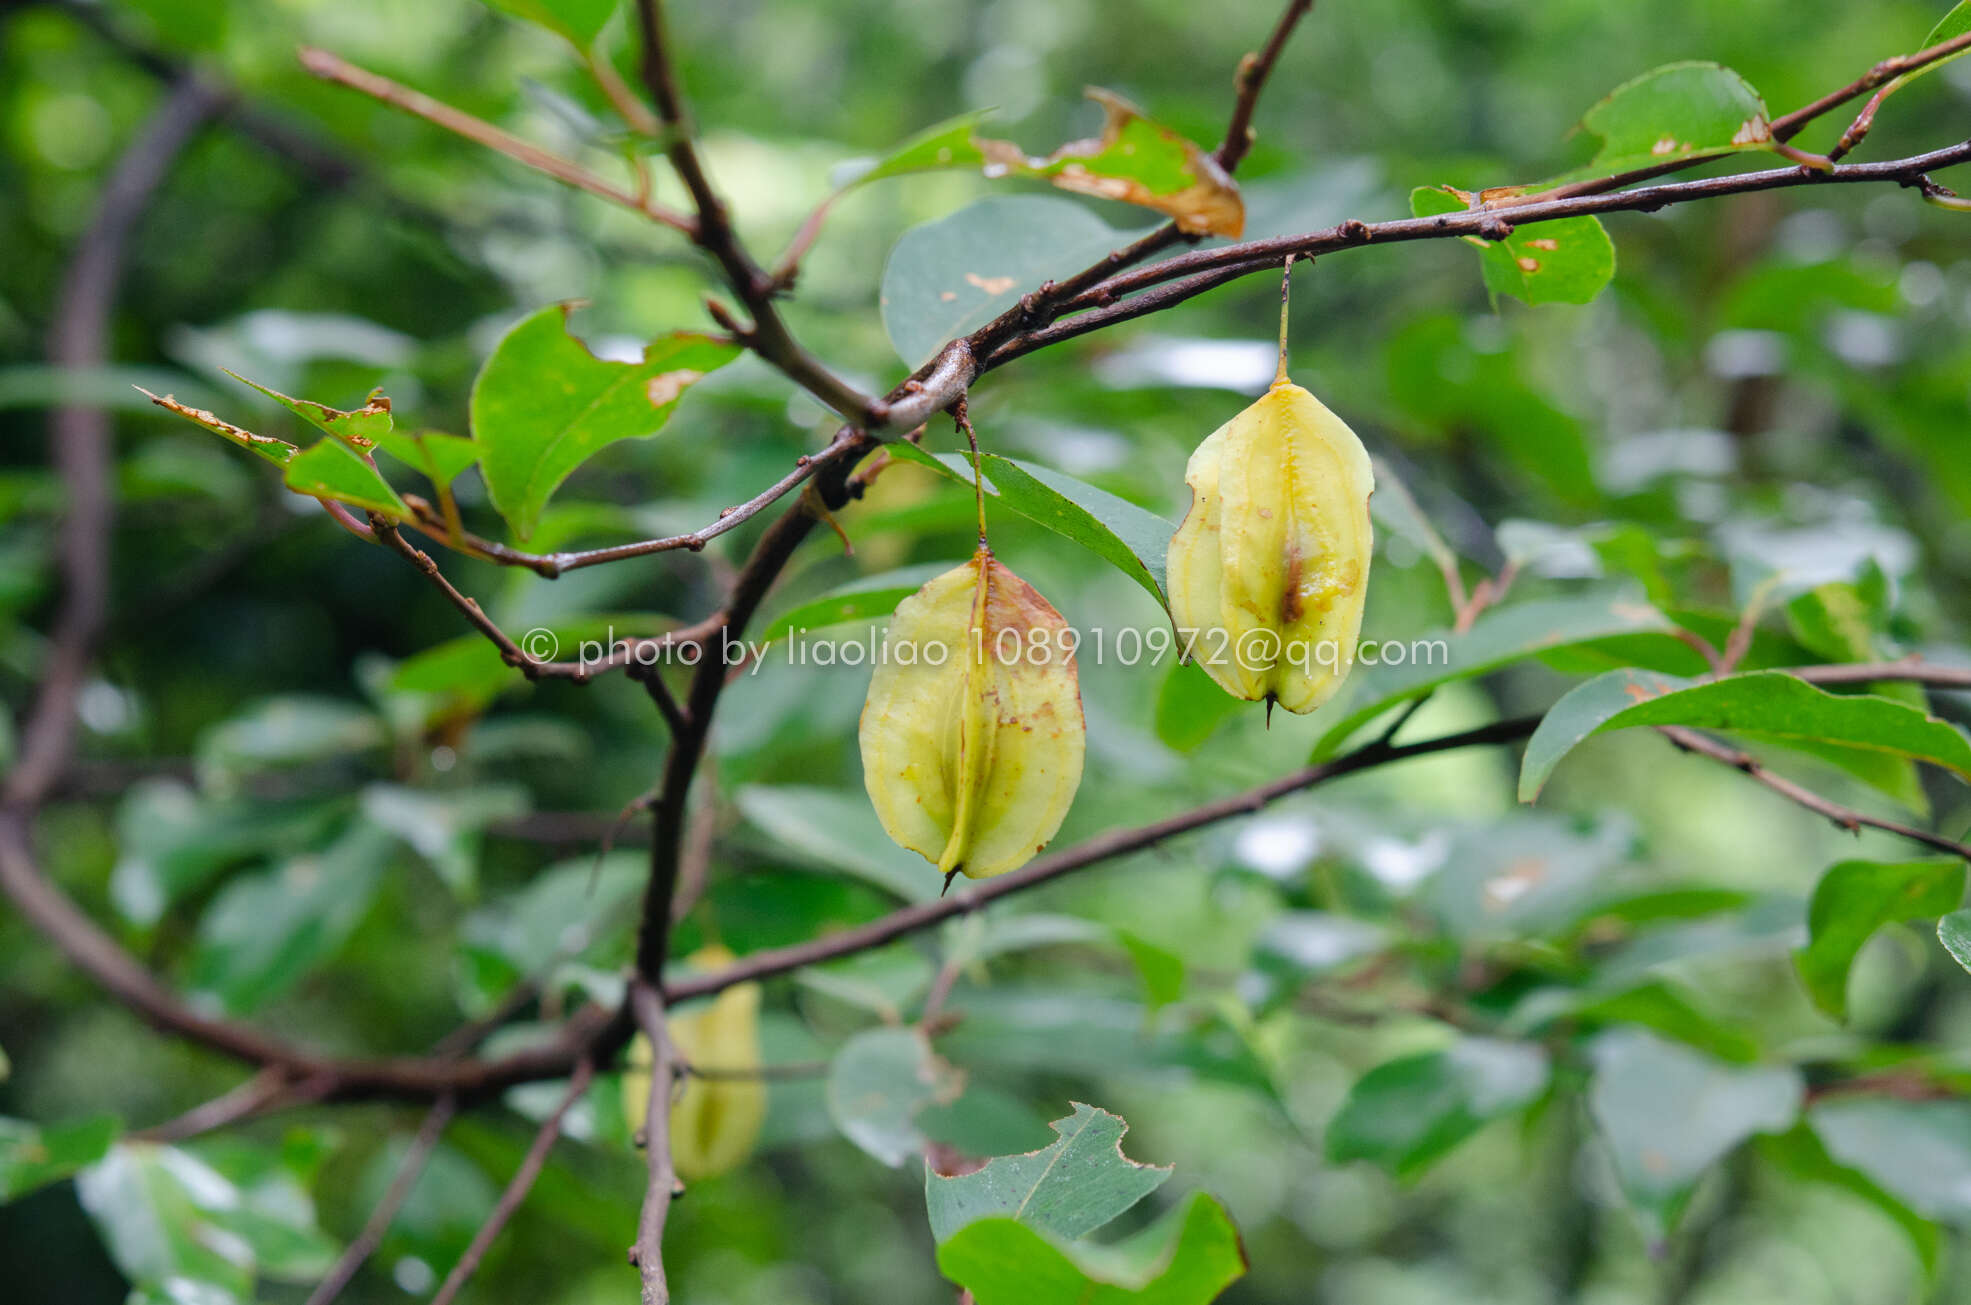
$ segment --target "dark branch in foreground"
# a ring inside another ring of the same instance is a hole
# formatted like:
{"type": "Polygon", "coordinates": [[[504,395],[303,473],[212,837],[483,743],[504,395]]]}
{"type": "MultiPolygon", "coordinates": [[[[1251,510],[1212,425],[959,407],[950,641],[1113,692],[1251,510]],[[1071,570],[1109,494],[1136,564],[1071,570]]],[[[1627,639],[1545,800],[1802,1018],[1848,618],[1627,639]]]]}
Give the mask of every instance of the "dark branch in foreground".
{"type": "Polygon", "coordinates": [[[593,1076],[593,1062],[585,1056],[577,1061],[566,1092],[542,1124],[516,1172],[489,1215],[432,1300],[431,1305],[451,1305],[474,1273],[502,1229],[524,1201],[543,1168],[554,1145],[558,1141],[566,1114],[585,1095],[593,1076]]]}
{"type": "Polygon", "coordinates": [[[758,979],[870,949],[949,919],[976,911],[993,902],[1060,878],[1084,867],[1143,849],[1225,819],[1250,814],[1283,797],[1341,777],[1407,759],[1465,747],[1506,743],[1525,737],[1538,725],[1539,717],[1521,717],[1406,745],[1374,742],[1352,752],[1155,823],[1101,835],[1063,851],[1044,856],[1015,871],[956,889],[943,898],[902,908],[869,923],[802,944],[750,953],[728,967],[667,985],[666,997],[674,1002],[715,993],[740,982],[758,979]]]}
{"type": "Polygon", "coordinates": [[[454,1114],[457,1103],[451,1096],[442,1096],[427,1113],[405,1153],[386,1192],[358,1234],[307,1299],[304,1305],[331,1305],[381,1243],[395,1217],[411,1193],[454,1114]]]}
{"type": "Polygon", "coordinates": [[[662,1256],[662,1243],[670,1206],[678,1185],[670,1140],[670,1119],[673,1087],[676,1079],[674,1054],[667,1031],[666,999],[653,985],[635,979],[629,997],[637,1025],[652,1050],[645,1126],[641,1140],[646,1156],[648,1180],[640,1211],[635,1241],[629,1252],[630,1261],[639,1271],[642,1305],[668,1305],[670,1294],[662,1256]]]}

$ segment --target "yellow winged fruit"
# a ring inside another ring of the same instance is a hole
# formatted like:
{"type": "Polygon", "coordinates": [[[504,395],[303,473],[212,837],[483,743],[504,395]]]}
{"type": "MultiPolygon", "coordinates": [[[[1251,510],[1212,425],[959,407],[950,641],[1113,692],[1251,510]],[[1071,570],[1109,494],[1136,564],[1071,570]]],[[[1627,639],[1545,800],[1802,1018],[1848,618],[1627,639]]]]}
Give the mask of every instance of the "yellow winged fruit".
{"type": "Polygon", "coordinates": [[[1375,485],[1369,457],[1355,432],[1311,394],[1285,377],[1283,336],[1282,367],[1267,393],[1208,437],[1190,457],[1186,475],[1193,503],[1169,546],[1167,565],[1170,612],[1190,655],[1225,691],[1242,700],[1275,702],[1296,713],[1312,712],[1336,692],[1354,661],[1374,541],[1368,504],[1375,485]]]}
{"type": "MultiPolygon", "coordinates": [[[[673,1165],[680,1178],[693,1182],[731,1171],[750,1157],[760,1135],[767,1108],[766,1085],[761,1078],[744,1074],[762,1065],[759,1033],[760,985],[749,981],[726,989],[704,1005],[669,1017],[665,1028],[685,1067],[706,1071],[703,1075],[687,1072],[672,1107],[670,1137],[673,1165]]],[[[625,1119],[633,1135],[647,1122],[651,1058],[649,1041],[640,1034],[632,1043],[622,1087],[625,1119]]],[[[707,947],[693,954],[688,963],[697,969],[716,969],[733,962],[734,956],[722,947],[707,947]]]]}
{"type": "Polygon", "coordinates": [[[1055,834],[1080,783],[1086,745],[1072,630],[1048,602],[995,558],[983,541],[971,560],[932,580],[897,607],[861,715],[859,737],[867,790],[885,830],[895,841],[932,861],[948,876],[987,877],[1013,870],[1033,857],[1055,834]]]}

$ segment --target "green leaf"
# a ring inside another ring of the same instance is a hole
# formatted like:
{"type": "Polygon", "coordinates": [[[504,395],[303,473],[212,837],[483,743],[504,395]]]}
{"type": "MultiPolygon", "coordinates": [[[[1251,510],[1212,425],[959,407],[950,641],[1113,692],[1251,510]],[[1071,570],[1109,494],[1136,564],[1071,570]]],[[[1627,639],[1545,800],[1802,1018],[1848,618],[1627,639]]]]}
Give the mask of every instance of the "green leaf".
{"type": "Polygon", "coordinates": [[[1793,1177],[1838,1188],[1870,1204],[1899,1226],[1908,1238],[1927,1279],[1934,1280],[1939,1267],[1943,1231],[1931,1220],[1924,1218],[1858,1169],[1836,1161],[1810,1126],[1803,1123],[1785,1133],[1760,1139],[1760,1153],[1793,1177]]]}
{"type": "Polygon", "coordinates": [[[866,798],[840,791],[793,785],[748,785],[736,791],[732,800],[749,823],[772,836],[776,844],[805,863],[848,873],[907,901],[919,901],[938,896],[940,878],[922,858],[898,846],[884,834],[866,798]]]}
{"type": "Polygon", "coordinates": [[[1372,1069],[1356,1082],[1326,1133],[1330,1161],[1367,1160],[1402,1178],[1415,1177],[1490,1121],[1530,1105],[1544,1092],[1550,1075],[1546,1054],[1535,1045],[1469,1036],[1443,1050],[1402,1057],[1372,1069]]]}
{"type": "Polygon", "coordinates": [[[338,501],[401,520],[409,515],[409,509],[372,464],[339,440],[331,438],[322,440],[288,460],[283,480],[288,488],[299,494],[338,501]]]}
{"type": "Polygon", "coordinates": [[[615,11],[617,0],[483,0],[491,7],[523,20],[534,23],[567,39],[581,52],[587,53],[615,11]]]}
{"type": "Polygon", "coordinates": [[[864,576],[787,609],[768,622],[758,638],[762,644],[833,625],[877,619],[889,615],[901,601],[915,593],[925,583],[951,569],[949,563],[939,562],[905,567],[874,575],[864,576]]]}
{"type": "Polygon", "coordinates": [[[66,1179],[79,1170],[100,1161],[123,1130],[117,1118],[105,1115],[58,1125],[42,1127],[23,1120],[0,1116],[0,1204],[12,1201],[46,1185],[66,1179]]]}
{"type": "Polygon", "coordinates": [[[231,792],[246,778],[275,768],[307,765],[367,752],[385,741],[381,723],[372,712],[338,699],[296,695],[266,699],[201,734],[195,747],[195,766],[201,786],[209,791],[231,792]]]}
{"type": "Polygon", "coordinates": [[[1186,976],[1186,966],[1181,956],[1170,950],[1152,943],[1131,931],[1118,928],[1113,934],[1129,955],[1143,983],[1146,1002],[1151,1013],[1181,999],[1186,976]]]}
{"type": "Polygon", "coordinates": [[[991,114],[989,109],[959,115],[934,125],[910,137],[884,157],[844,167],[860,169],[840,179],[839,192],[886,178],[922,171],[983,166],[986,158],[974,140],[977,126],[991,114]]]}
{"type": "Polygon", "coordinates": [[[1172,1168],[1139,1164],[1123,1155],[1120,1145],[1128,1124],[1114,1114],[1077,1102],[1071,1115],[1052,1122],[1057,1139],[1047,1147],[1026,1154],[995,1157],[975,1172],[947,1177],[926,1167],[926,1203],[935,1240],[944,1242],[973,1220],[1002,1215],[1065,1240],[1083,1237],[1131,1208],[1170,1177],[1172,1168]]]}
{"type": "Polygon", "coordinates": [[[1833,582],[1817,586],[1791,599],[1784,610],[1788,626],[1794,637],[1820,657],[1833,662],[1863,661],[1875,655],[1878,625],[1883,614],[1872,607],[1853,583],[1833,582]]]}
{"type": "Polygon", "coordinates": [[[1239,713],[1244,705],[1220,688],[1197,662],[1172,658],[1160,683],[1154,714],[1154,725],[1158,738],[1173,750],[1188,753],[1203,745],[1223,722],[1239,713]]]}
{"type": "Polygon", "coordinates": [[[1592,1047],[1595,1069],[1588,1105],[1627,1195],[1655,1236],[1673,1226],[1698,1178],[1711,1165],[1754,1134],[1784,1132],[1797,1118],[1804,1088],[1798,1072],[1789,1067],[1734,1067],[1636,1028],[1617,1028],[1599,1036],[1592,1047]]]}
{"type": "Polygon", "coordinates": [[[104,1159],[76,1175],[79,1202],[96,1226],[113,1261],[131,1283],[156,1290],[176,1280],[222,1294],[209,1300],[249,1300],[255,1271],[250,1246],[214,1223],[213,1213],[238,1203],[237,1189],[211,1167],[179,1148],[129,1142],[114,1147],[104,1159]]]}
{"type": "Polygon", "coordinates": [[[1065,278],[1100,259],[1140,233],[1117,231],[1076,202],[1045,196],[989,197],[947,216],[907,230],[890,253],[881,288],[882,317],[889,338],[901,358],[913,367],[931,358],[948,340],[970,333],[1015,305],[1021,296],[1047,280],[1065,278]]]}
{"type": "Polygon", "coordinates": [[[153,778],[139,781],[126,791],[116,810],[117,861],[110,880],[110,898],[123,918],[143,927],[155,925],[170,906],[204,886],[219,871],[252,858],[296,852],[326,840],[340,814],[334,801],[276,804],[246,799],[207,799],[176,779],[153,778]]]}
{"type": "Polygon", "coordinates": [[[1078,991],[1000,983],[966,993],[963,1022],[940,1038],[940,1048],[956,1062],[969,1066],[992,1065],[1053,1075],[1130,1076],[1133,1081],[1205,1081],[1228,1084],[1267,1097],[1277,1096],[1277,1086],[1242,1029],[1219,1017],[1151,1021],[1145,1004],[1078,991]]]}
{"type": "Polygon", "coordinates": [[[1839,1096],[1817,1103],[1807,1112],[1807,1121],[1834,1161],[1852,1168],[1924,1216],[1951,1222],[1971,1220],[1971,1101],[1909,1101],[1860,1094],[1839,1096]]]}
{"type": "Polygon", "coordinates": [[[1971,909],[1952,910],[1938,920],[1937,933],[1940,942],[1961,967],[1971,972],[1971,909]]]}
{"type": "Polygon", "coordinates": [[[1697,156],[1768,149],[1772,141],[1769,115],[1761,95],[1735,72],[1716,63],[1691,61],[1664,65],[1623,84],[1586,112],[1581,125],[1602,143],[1592,162],[1577,175],[1602,175],[1670,163],[1697,156]]]}
{"type": "MultiPolygon", "coordinates": [[[[1105,558],[1166,606],[1165,564],[1175,524],[1113,494],[1046,467],[987,453],[980,459],[992,500],[1105,558]]],[[[893,452],[970,487],[973,483],[968,459],[953,454],[948,460],[926,452],[911,443],[891,444],[893,452]]]]}
{"type": "Polygon", "coordinates": [[[1480,617],[1464,635],[1441,630],[1421,636],[1421,642],[1444,640],[1449,655],[1414,659],[1401,666],[1381,665],[1356,672],[1352,677],[1346,713],[1322,737],[1314,753],[1316,761],[1332,755],[1357,729],[1395,706],[1421,696],[1445,684],[1476,677],[1559,648],[1620,635],[1669,629],[1669,622],[1653,608],[1627,595],[1604,593],[1536,600],[1493,609],[1480,617]]]}
{"type": "Polygon", "coordinates": [[[1290,911],[1277,914],[1264,926],[1254,943],[1254,964],[1261,970],[1296,983],[1319,978],[1388,949],[1395,941],[1385,926],[1351,916],[1311,911],[1290,911]]]}
{"type": "Polygon", "coordinates": [[[470,401],[472,437],[480,448],[482,472],[492,503],[522,540],[532,536],[549,497],[582,463],[615,441],[653,435],[666,424],[682,395],[691,385],[739,356],[737,343],[701,334],[675,333],[648,344],[639,363],[609,362],[598,358],[567,330],[568,305],[555,305],[522,320],[503,337],[475,380],[470,401]]]}
{"type": "Polygon", "coordinates": [[[439,431],[386,432],[377,437],[377,448],[423,474],[437,487],[446,488],[460,474],[479,459],[479,446],[470,439],[440,432],[439,431]]]}
{"type": "Polygon", "coordinates": [[[1757,1058],[1759,1046],[1749,1034],[1721,1023],[1695,1006],[1679,989],[1666,981],[1648,981],[1610,995],[1590,993],[1573,994],[1579,1000],[1565,1011],[1571,1019],[1589,1029],[1627,1024],[1639,1025],[1725,1061],[1744,1064],[1757,1058]]]}
{"type": "Polygon", "coordinates": [[[1938,917],[1959,907],[1964,899],[1965,865],[1955,858],[1932,858],[1898,863],[1847,860],[1830,867],[1817,884],[1808,910],[1809,942],[1795,954],[1796,965],[1815,1005],[1837,1019],[1846,1019],[1848,976],[1857,953],[1879,927],[1902,920],[1938,917]]]}
{"type": "MultiPolygon", "coordinates": [[[[1554,303],[1581,304],[1591,303],[1612,280],[1615,269],[1615,248],[1598,218],[1587,216],[1515,226],[1503,240],[1470,239],[1480,252],[1481,268],[1486,286],[1493,295],[1509,294],[1531,305],[1554,303]]],[[[1410,195],[1413,214],[1420,217],[1468,210],[1476,197],[1449,187],[1419,187],[1410,195]]]]}
{"type": "Polygon", "coordinates": [[[316,1225],[313,1207],[299,1176],[287,1168],[279,1153],[245,1142],[209,1161],[177,1147],[135,1142],[116,1145],[105,1158],[77,1175],[77,1193],[117,1266],[136,1289],[136,1298],[179,1304],[250,1300],[256,1275],[306,1282],[328,1269],[336,1249],[316,1225]]]}
{"type": "Polygon", "coordinates": [[[398,836],[427,861],[456,896],[469,899],[476,893],[481,842],[486,825],[525,814],[530,803],[527,789],[516,786],[489,786],[436,792],[389,784],[372,784],[362,791],[362,813],[370,822],[398,836]]]}
{"type": "Polygon", "coordinates": [[[1836,744],[1927,761],[1971,778],[1971,742],[1954,726],[1903,703],[1870,695],[1834,695],[1780,671],[1754,672],[1701,683],[1631,668],[1609,672],[1573,689],[1548,712],[1527,745],[1519,785],[1520,801],[1533,802],[1560,760],[1585,738],[1614,729],[1664,725],[1733,732],[1784,743],[1836,744]]]}
{"type": "Polygon", "coordinates": [[[1222,1207],[1206,1193],[1196,1192],[1181,1206],[1135,1236],[1113,1247],[1059,1241],[1008,1217],[980,1218],[938,1247],[938,1268],[947,1278],[969,1290],[978,1305],[1207,1305],[1247,1271],[1247,1261],[1236,1229],[1222,1207]]]}
{"type": "MultiPolygon", "coordinates": [[[[1962,0],[1939,20],[1916,49],[1925,50],[1971,32],[1971,0],[1962,0]]],[[[1968,51],[1959,51],[1934,62],[1900,75],[1879,93],[1884,96],[1918,78],[1933,72],[1962,57],[1968,51]]]]}
{"type": "MultiPolygon", "coordinates": [[[[476,715],[504,692],[527,683],[523,670],[507,664],[498,648],[478,633],[469,633],[432,646],[399,663],[386,684],[392,692],[433,694],[439,701],[439,712],[448,715],[476,715]]],[[[599,660],[606,656],[609,641],[656,634],[672,622],[647,614],[621,613],[568,618],[538,627],[553,638],[542,643],[523,637],[524,649],[546,659],[599,660]]]]}
{"type": "Polygon", "coordinates": [[[524,977],[537,974],[559,960],[578,961],[600,950],[597,942],[636,900],[648,872],[648,855],[626,851],[601,856],[585,855],[554,863],[534,873],[525,887],[473,911],[460,927],[461,970],[485,977],[483,984],[461,986],[469,1014],[481,1014],[524,977]]]}
{"type": "Polygon", "coordinates": [[[917,1029],[881,1028],[862,1032],[849,1040],[831,1062],[826,1085],[827,1112],[845,1137],[892,1169],[923,1148],[924,1138],[915,1121],[916,1113],[934,1103],[950,1103],[962,1092],[963,1076],[935,1054],[925,1036],[917,1029]]]}
{"type": "Polygon", "coordinates": [[[286,991],[338,951],[370,909],[391,849],[392,836],[372,825],[359,821],[324,851],[293,857],[274,869],[231,880],[202,915],[191,967],[191,987],[212,997],[230,1014],[250,1012],[286,991]]]}

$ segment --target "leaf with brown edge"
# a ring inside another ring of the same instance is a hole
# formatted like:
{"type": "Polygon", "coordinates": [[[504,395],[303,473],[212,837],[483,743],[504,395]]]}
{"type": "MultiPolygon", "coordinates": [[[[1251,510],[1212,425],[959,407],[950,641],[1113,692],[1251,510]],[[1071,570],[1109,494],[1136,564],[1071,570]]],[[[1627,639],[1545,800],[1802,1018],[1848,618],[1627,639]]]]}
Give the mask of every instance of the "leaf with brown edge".
{"type": "Polygon", "coordinates": [[[1029,861],[1056,833],[1080,783],[1086,742],[1071,629],[1050,604],[982,546],[969,561],[936,578],[898,606],[870,685],[858,732],[866,787],[885,830],[898,843],[932,860],[944,874],[983,878],[1009,871],[1029,861]]]}
{"type": "Polygon", "coordinates": [[[372,391],[363,407],[355,410],[340,410],[314,401],[293,398],[227,370],[227,375],[279,403],[314,427],[345,442],[358,451],[367,451],[393,430],[390,400],[380,390],[372,391]]]}
{"type": "Polygon", "coordinates": [[[278,465],[284,466],[300,452],[297,446],[276,438],[260,435],[225,421],[209,411],[188,406],[169,395],[161,396],[140,387],[135,387],[153,403],[190,421],[278,465]]]}
{"type": "Polygon", "coordinates": [[[1045,158],[1030,158],[1013,142],[973,137],[988,176],[1021,175],[1044,179],[1061,189],[1150,208],[1169,216],[1187,233],[1237,238],[1244,232],[1244,203],[1236,184],[1210,153],[1177,132],[1146,117],[1138,107],[1111,91],[1090,87],[1085,94],[1103,107],[1106,119],[1098,136],[1065,144],[1045,158]]]}

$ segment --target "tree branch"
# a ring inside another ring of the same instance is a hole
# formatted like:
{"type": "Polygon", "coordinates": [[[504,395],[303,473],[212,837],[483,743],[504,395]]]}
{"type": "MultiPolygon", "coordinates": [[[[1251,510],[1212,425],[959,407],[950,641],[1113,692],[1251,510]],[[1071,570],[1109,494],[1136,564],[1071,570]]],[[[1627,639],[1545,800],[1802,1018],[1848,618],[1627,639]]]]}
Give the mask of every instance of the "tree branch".
{"type": "Polygon", "coordinates": [[[655,986],[639,979],[632,982],[630,1000],[637,1024],[651,1048],[651,1067],[643,1141],[649,1177],[639,1216],[636,1238],[628,1257],[640,1273],[642,1305],[668,1305],[670,1294],[662,1256],[662,1244],[669,1208],[678,1185],[671,1152],[670,1127],[675,1064],[666,1025],[665,998],[655,986]]]}
{"type": "Polygon", "coordinates": [[[453,1096],[441,1096],[428,1112],[402,1158],[388,1188],[359,1233],[306,1300],[305,1305],[331,1305],[376,1250],[427,1165],[457,1107],[453,1096]]]}
{"type": "Polygon", "coordinates": [[[1825,171],[1789,167],[1524,204],[1506,211],[1479,209],[1435,216],[1368,223],[1352,219],[1320,231],[1235,244],[1179,255],[1144,268],[1110,277],[1063,306],[1063,312],[1087,311],[1049,326],[1013,334],[995,349],[981,370],[989,370],[1034,350],[1168,308],[1235,277],[1259,272],[1274,273],[1288,255],[1310,257],[1368,245],[1475,236],[1497,239],[1503,230],[1573,217],[1632,211],[1654,212],[1667,207],[1745,193],[1818,185],[1889,183],[1914,186],[1928,172],[1971,161],[1971,140],[1937,150],[1886,162],[1837,166],[1825,171]],[[1122,297],[1168,283],[1165,294],[1156,297],[1122,297]]]}
{"type": "Polygon", "coordinates": [[[716,261],[727,283],[752,315],[752,326],[733,329],[745,344],[855,426],[880,426],[890,419],[886,404],[859,392],[807,352],[791,335],[773,302],[776,283],[750,256],[732,225],[729,213],[705,172],[694,145],[692,125],[669,54],[662,9],[658,0],[637,0],[638,26],[642,49],[641,73],[665,129],[665,152],[693,200],[697,215],[692,239],[716,261]]]}
{"type": "Polygon", "coordinates": [[[297,55],[304,68],[318,78],[346,86],[504,155],[569,186],[607,200],[671,228],[690,234],[696,229],[691,219],[601,178],[575,162],[393,80],[354,65],[325,50],[304,46],[297,55]]]}
{"type": "Polygon", "coordinates": [[[1840,804],[1771,771],[1750,754],[1683,726],[1660,726],[1658,730],[1681,751],[1701,755],[1734,768],[1801,807],[1826,818],[1852,834],[1864,827],[1877,829],[1971,861],[1971,845],[1922,828],[1873,816],[1840,804]]]}
{"type": "Polygon", "coordinates": [[[593,1062],[584,1056],[577,1061],[566,1092],[539,1128],[519,1167],[490,1214],[433,1298],[430,1305],[452,1305],[506,1224],[524,1201],[546,1163],[553,1146],[559,1138],[565,1116],[587,1091],[593,1076],[593,1062]]]}
{"type": "Polygon", "coordinates": [[[905,907],[868,923],[801,944],[753,952],[719,970],[666,985],[665,996],[672,1003],[721,991],[731,986],[870,949],[951,918],[975,912],[990,903],[1052,881],[1090,865],[1145,848],[1223,820],[1256,812],[1278,799],[1347,775],[1412,758],[1465,747],[1511,742],[1530,734],[1540,717],[1521,717],[1410,744],[1372,743],[1347,754],[1148,825],[1109,832],[1065,850],[1038,859],[1010,873],[957,888],[942,898],[905,907]]]}

